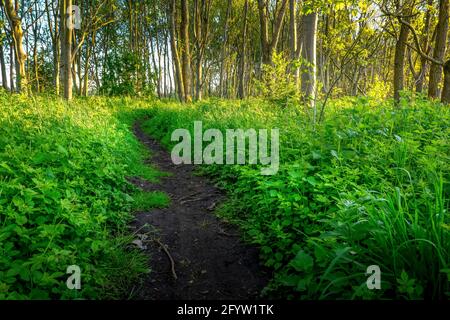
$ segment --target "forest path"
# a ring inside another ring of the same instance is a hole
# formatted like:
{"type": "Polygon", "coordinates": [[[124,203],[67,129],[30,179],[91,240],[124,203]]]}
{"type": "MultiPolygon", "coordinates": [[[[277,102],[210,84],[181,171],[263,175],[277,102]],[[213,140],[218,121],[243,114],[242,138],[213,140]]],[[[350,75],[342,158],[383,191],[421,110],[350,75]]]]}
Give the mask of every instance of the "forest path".
{"type": "Polygon", "coordinates": [[[160,184],[153,184],[143,181],[132,181],[145,191],[161,190],[167,193],[171,199],[170,207],[163,209],[155,209],[150,212],[137,213],[133,227],[148,232],[155,229],[154,241],[149,241],[147,251],[150,257],[151,272],[140,289],[135,294],[136,299],[157,300],[206,300],[257,299],[269,278],[260,265],[258,250],[243,243],[237,228],[225,223],[214,216],[213,210],[225,197],[206,178],[193,175],[193,165],[174,165],[168,152],[156,141],[146,135],[137,122],[134,127],[135,136],[151,151],[152,156],[149,163],[170,176],[161,178],[160,184]]]}

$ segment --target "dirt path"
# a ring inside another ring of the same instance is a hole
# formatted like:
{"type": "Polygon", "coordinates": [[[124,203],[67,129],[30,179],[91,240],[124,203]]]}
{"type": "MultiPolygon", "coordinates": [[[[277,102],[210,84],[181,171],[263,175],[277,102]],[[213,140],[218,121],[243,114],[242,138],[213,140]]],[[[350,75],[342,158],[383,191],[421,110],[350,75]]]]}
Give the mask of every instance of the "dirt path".
{"type": "Polygon", "coordinates": [[[174,299],[200,300],[211,299],[223,300],[232,299],[256,299],[267,282],[268,276],[262,269],[259,263],[258,251],[242,243],[236,228],[224,223],[214,216],[213,210],[224,198],[220,191],[212,185],[206,178],[193,175],[193,166],[183,165],[178,167],[172,163],[169,153],[158,143],[143,132],[139,124],[135,124],[134,131],[139,140],[152,151],[151,164],[162,171],[170,173],[170,177],[162,178],[160,183],[156,185],[137,180],[132,181],[147,191],[160,190],[166,192],[171,198],[171,206],[166,209],[157,209],[136,215],[135,228],[141,228],[147,224],[157,229],[156,238],[160,242],[150,241],[148,249],[152,271],[148,278],[136,294],[137,299],[163,300],[174,299]],[[177,279],[176,280],[172,271],[173,264],[177,279]],[[166,245],[167,251],[162,249],[162,245],[166,245]]]}

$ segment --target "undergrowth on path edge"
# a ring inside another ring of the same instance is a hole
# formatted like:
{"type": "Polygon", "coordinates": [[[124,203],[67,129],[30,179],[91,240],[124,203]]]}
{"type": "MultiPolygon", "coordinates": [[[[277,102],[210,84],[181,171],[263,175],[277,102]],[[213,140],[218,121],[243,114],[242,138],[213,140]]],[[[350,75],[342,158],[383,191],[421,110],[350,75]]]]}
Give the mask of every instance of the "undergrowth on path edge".
{"type": "Polygon", "coordinates": [[[281,128],[281,167],[278,175],[264,178],[256,166],[203,166],[200,170],[217,180],[218,184],[228,192],[230,200],[221,211],[222,215],[236,222],[244,229],[249,240],[260,247],[262,262],[274,271],[274,279],[265,291],[266,296],[293,299],[447,299],[450,289],[449,166],[450,111],[448,107],[420,99],[403,102],[400,108],[394,109],[390,103],[363,98],[346,98],[332,102],[324,123],[315,128],[294,108],[279,108],[275,105],[258,100],[240,102],[212,100],[189,105],[170,103],[157,104],[152,110],[152,118],[144,124],[146,131],[170,148],[175,144],[169,140],[174,129],[185,128],[192,132],[194,121],[203,121],[204,130],[214,127],[221,130],[243,128],[281,128]],[[382,290],[368,290],[366,270],[372,265],[378,265],[382,272],[382,290]]]}
{"type": "Polygon", "coordinates": [[[131,129],[135,120],[145,115],[148,102],[126,99],[89,98],[67,103],[53,97],[35,97],[30,99],[20,96],[0,93],[0,221],[0,299],[110,299],[129,298],[129,290],[140,280],[143,273],[149,272],[148,258],[132,244],[134,237],[128,229],[133,211],[137,210],[133,196],[141,192],[125,179],[134,175],[150,181],[156,181],[160,173],[146,165],[143,160],[148,156],[148,152],[135,138],[131,129]],[[81,268],[81,290],[68,290],[66,286],[66,268],[75,264],[81,268]]]}

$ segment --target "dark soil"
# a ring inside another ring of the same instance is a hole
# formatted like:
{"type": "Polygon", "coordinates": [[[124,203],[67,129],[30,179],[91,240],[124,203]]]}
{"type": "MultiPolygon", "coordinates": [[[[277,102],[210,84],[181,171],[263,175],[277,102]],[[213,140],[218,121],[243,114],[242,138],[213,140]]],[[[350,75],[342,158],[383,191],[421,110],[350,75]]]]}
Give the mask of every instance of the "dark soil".
{"type": "Polygon", "coordinates": [[[258,250],[242,242],[237,228],[220,220],[212,212],[224,199],[224,195],[204,177],[194,175],[194,166],[173,164],[169,153],[157,142],[145,134],[138,123],[133,129],[138,139],[152,151],[151,165],[170,175],[162,178],[160,183],[154,184],[134,178],[130,180],[145,191],[162,190],[171,197],[171,206],[166,209],[156,209],[149,212],[138,213],[133,226],[142,233],[157,230],[149,238],[147,251],[150,256],[151,273],[134,295],[136,299],[157,300],[235,300],[258,299],[262,290],[268,282],[269,276],[260,265],[258,250]]]}

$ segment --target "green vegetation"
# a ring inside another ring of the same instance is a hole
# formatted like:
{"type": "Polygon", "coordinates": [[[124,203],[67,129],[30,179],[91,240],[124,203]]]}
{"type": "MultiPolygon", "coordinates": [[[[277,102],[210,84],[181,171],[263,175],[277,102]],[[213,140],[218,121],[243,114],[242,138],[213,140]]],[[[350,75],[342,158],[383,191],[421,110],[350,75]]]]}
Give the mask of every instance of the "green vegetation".
{"type": "MultiPolygon", "coordinates": [[[[148,271],[147,258],[129,244],[134,240],[125,228],[131,220],[131,213],[135,203],[143,203],[142,196],[134,200],[130,195],[138,191],[126,181],[126,177],[136,176],[155,181],[159,174],[142,163],[145,154],[130,129],[135,117],[140,115],[139,106],[145,104],[123,99],[107,99],[101,98],[81,99],[69,104],[50,97],[42,97],[31,99],[0,93],[0,295],[0,299],[95,298],[124,298],[131,282],[136,282],[141,274],[148,271]],[[66,287],[66,268],[71,265],[79,265],[82,273],[82,291],[69,291],[66,287]]],[[[164,202],[162,195],[156,194],[153,200],[155,204],[164,202]]]]}
{"type": "Polygon", "coordinates": [[[133,196],[134,202],[133,208],[137,211],[144,211],[149,210],[155,208],[165,208],[169,206],[170,202],[170,198],[163,192],[157,191],[152,192],[139,192],[133,196]]]}
{"type": "Polygon", "coordinates": [[[204,166],[203,171],[216,179],[229,194],[230,200],[220,211],[223,216],[240,224],[251,241],[261,247],[264,264],[275,271],[274,278],[265,293],[270,297],[321,299],[409,299],[426,298],[443,299],[450,294],[450,148],[450,108],[418,97],[406,95],[398,109],[388,103],[365,98],[347,98],[331,102],[324,122],[314,126],[298,109],[291,107],[280,108],[273,104],[257,100],[236,102],[212,100],[191,105],[160,103],[152,111],[152,117],[146,123],[146,131],[170,146],[170,133],[179,127],[192,130],[194,121],[202,120],[204,128],[281,128],[281,166],[278,174],[270,177],[262,176],[256,166],[204,166]],[[368,291],[366,269],[372,265],[381,266],[383,290],[368,291]]]}
{"type": "Polygon", "coordinates": [[[132,123],[145,115],[151,116],[144,124],[145,130],[169,147],[171,131],[180,128],[193,129],[194,121],[202,120],[204,129],[279,128],[281,135],[281,166],[277,176],[261,176],[258,166],[203,166],[200,171],[212,177],[228,192],[229,200],[217,213],[241,226],[248,240],[260,247],[262,262],[274,271],[274,278],[264,292],[266,296],[294,299],[411,299],[426,298],[443,299],[449,295],[450,265],[450,188],[449,107],[406,94],[399,109],[394,109],[390,103],[366,98],[347,98],[330,101],[324,122],[313,125],[306,115],[290,104],[281,103],[282,107],[260,100],[232,101],[211,100],[188,105],[175,103],[113,98],[78,99],[70,103],[49,97],[37,97],[30,100],[18,95],[1,94],[0,179],[0,299],[93,298],[126,298],[130,285],[149,269],[147,258],[131,245],[133,239],[126,227],[131,220],[131,212],[168,207],[170,200],[163,192],[141,192],[125,178],[137,176],[155,183],[162,174],[145,165],[143,159],[149,156],[131,132],[132,123]],[[79,264],[83,275],[82,291],[69,291],[66,287],[66,267],[79,264]],[[368,291],[366,269],[372,265],[379,265],[382,272],[382,290],[368,291]]]}

